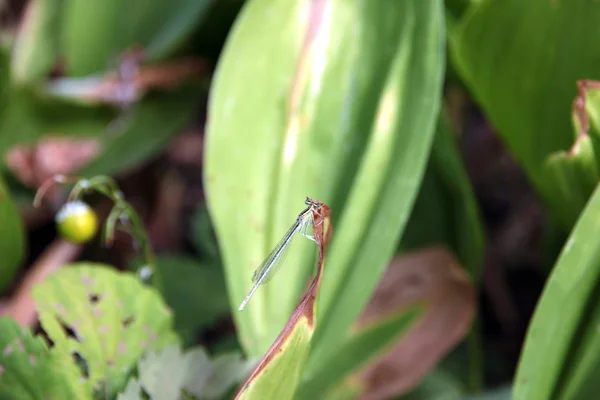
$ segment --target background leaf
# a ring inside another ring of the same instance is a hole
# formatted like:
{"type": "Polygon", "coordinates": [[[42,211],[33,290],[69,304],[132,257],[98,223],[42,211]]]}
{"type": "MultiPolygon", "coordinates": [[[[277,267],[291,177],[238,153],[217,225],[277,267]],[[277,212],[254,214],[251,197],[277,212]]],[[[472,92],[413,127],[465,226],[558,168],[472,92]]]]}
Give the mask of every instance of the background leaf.
{"type": "Polygon", "coordinates": [[[197,87],[193,85],[170,93],[159,94],[145,98],[131,110],[131,114],[124,114],[123,118],[124,130],[111,135],[107,132],[99,137],[103,145],[103,150],[99,157],[81,171],[82,175],[88,176],[121,173],[128,170],[160,152],[165,147],[169,140],[187,124],[199,104],[197,87]]]}
{"type": "Polygon", "coordinates": [[[149,57],[153,59],[165,56],[190,33],[211,1],[207,0],[175,0],[168,3],[158,0],[142,0],[135,2],[123,2],[116,0],[110,0],[100,3],[87,3],[76,0],[65,0],[63,4],[64,14],[64,23],[62,31],[62,46],[68,76],[83,76],[106,70],[116,63],[118,55],[134,46],[151,47],[149,57]],[[94,31],[93,35],[85,34],[94,31]]]}
{"type": "Polygon", "coordinates": [[[51,399],[92,399],[92,394],[88,387],[81,384],[79,372],[71,361],[66,362],[49,349],[42,338],[33,336],[28,328],[21,328],[11,319],[4,317],[0,320],[0,398],[7,399],[40,400],[51,399]]]}
{"type": "Polygon", "coordinates": [[[483,266],[484,250],[484,230],[475,196],[456,143],[456,139],[445,116],[441,114],[437,127],[430,158],[416,202],[401,242],[401,248],[408,250],[444,243],[450,246],[461,262],[475,280],[480,277],[483,266]]]}
{"type": "Polygon", "coordinates": [[[229,303],[227,297],[223,272],[218,266],[203,264],[191,258],[179,256],[158,255],[156,262],[164,282],[164,295],[166,303],[173,309],[175,317],[175,329],[186,342],[191,342],[195,340],[199,329],[214,324],[218,318],[226,317],[229,313],[229,303]]]}
{"type": "Polygon", "coordinates": [[[591,358],[600,345],[597,334],[598,313],[598,284],[600,277],[600,247],[596,241],[589,241],[589,238],[600,236],[600,227],[597,216],[600,209],[600,189],[597,188],[573,230],[549,278],[528,330],[514,385],[514,399],[521,399],[592,399],[597,394],[599,365],[596,358],[591,358]]]}
{"type": "Polygon", "coordinates": [[[600,8],[591,6],[587,0],[576,0],[565,4],[540,0],[529,1],[509,0],[473,2],[450,35],[453,60],[458,71],[502,138],[554,215],[568,230],[581,210],[570,210],[560,193],[555,189],[553,176],[544,171],[544,163],[550,154],[569,148],[573,139],[569,111],[577,90],[576,81],[583,79],[596,79],[600,77],[598,58],[592,49],[600,38],[597,21],[600,16],[600,8]]]}
{"type": "Polygon", "coordinates": [[[168,344],[177,342],[177,338],[172,331],[172,320],[171,311],[164,305],[160,296],[154,289],[146,287],[132,274],[120,273],[102,264],[79,263],[61,269],[35,288],[33,292],[42,326],[54,344],[56,350],[69,359],[72,353],[76,353],[83,358],[87,366],[91,386],[98,390],[100,384],[104,384],[109,395],[113,395],[123,389],[127,380],[128,372],[133,370],[138,359],[149,349],[159,349],[168,344]],[[73,337],[68,336],[66,328],[75,333],[73,337]]]}
{"type": "Polygon", "coordinates": [[[25,234],[21,219],[17,208],[12,201],[10,192],[8,190],[0,172],[0,254],[2,254],[2,261],[0,261],[0,290],[2,290],[12,283],[13,278],[23,259],[25,242],[25,234]]]}

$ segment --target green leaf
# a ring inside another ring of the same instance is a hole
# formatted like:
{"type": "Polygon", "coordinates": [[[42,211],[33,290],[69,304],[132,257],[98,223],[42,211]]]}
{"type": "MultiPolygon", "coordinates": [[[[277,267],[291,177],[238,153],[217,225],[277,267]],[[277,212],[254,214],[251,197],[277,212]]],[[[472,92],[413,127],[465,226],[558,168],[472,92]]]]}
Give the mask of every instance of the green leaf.
{"type": "Polygon", "coordinates": [[[218,266],[202,264],[192,259],[180,256],[159,255],[156,261],[163,280],[165,301],[173,309],[175,317],[175,328],[183,338],[188,338],[187,342],[191,342],[197,339],[197,333],[200,328],[210,326],[220,317],[226,316],[229,312],[229,306],[223,272],[218,266]]]}
{"type": "Polygon", "coordinates": [[[11,59],[12,60],[11,71],[13,80],[20,84],[27,84],[36,83],[44,79],[51,71],[57,61],[58,53],[58,47],[61,7],[61,0],[36,0],[27,3],[18,34],[16,38],[11,59]]]}
{"type": "Polygon", "coordinates": [[[404,400],[420,400],[424,399],[431,400],[465,400],[466,397],[459,382],[449,373],[441,369],[436,369],[426,376],[416,389],[401,398],[404,400]]]}
{"type": "Polygon", "coordinates": [[[140,103],[135,105],[130,114],[121,115],[122,120],[116,123],[123,122],[124,130],[116,133],[105,130],[104,135],[99,135],[103,148],[100,156],[83,169],[79,174],[90,177],[94,176],[119,173],[132,168],[163,150],[169,140],[186,125],[199,104],[198,88],[193,85],[172,93],[158,94],[144,98],[140,103]]]}
{"type": "MultiPolygon", "coordinates": [[[[220,59],[210,98],[205,177],[208,203],[222,253],[232,305],[238,305],[250,288],[252,272],[294,221],[307,195],[331,206],[336,234],[329,252],[318,312],[327,323],[320,325],[315,358],[320,351],[333,350],[360,312],[394,251],[416,195],[431,144],[439,103],[444,59],[442,2],[437,0],[392,2],[326,2],[253,0],[245,4],[220,59]]],[[[262,356],[296,305],[315,260],[313,244],[299,239],[286,257],[285,265],[269,285],[259,288],[246,310],[234,314],[241,342],[251,356],[262,356]]]]}
{"type": "Polygon", "coordinates": [[[592,356],[600,347],[597,331],[600,315],[598,304],[598,284],[600,277],[600,245],[596,239],[600,233],[600,224],[598,220],[600,209],[600,188],[597,188],[577,222],[548,280],[529,327],[514,383],[514,398],[531,400],[544,399],[592,399],[597,395],[600,366],[596,357],[592,356]]]}
{"type": "Polygon", "coordinates": [[[210,262],[221,263],[219,250],[209,212],[206,208],[201,206],[195,213],[193,217],[191,223],[193,245],[202,258],[210,262]]]}
{"type": "Polygon", "coordinates": [[[115,64],[119,55],[133,46],[149,47],[151,59],[161,58],[173,52],[174,48],[190,34],[211,0],[175,0],[167,2],[160,0],[141,0],[133,2],[123,2],[119,0],[108,0],[101,2],[82,2],[78,0],[64,0],[64,23],[62,31],[63,49],[67,74],[71,76],[83,76],[103,71],[115,64]]]}
{"type": "Polygon", "coordinates": [[[405,310],[378,322],[367,328],[353,334],[337,347],[335,353],[330,355],[326,360],[321,360],[317,367],[309,371],[311,376],[305,376],[296,399],[319,398],[330,389],[330,387],[340,381],[345,377],[370,361],[374,360],[377,355],[388,349],[406,333],[422,315],[423,310],[418,307],[411,309],[405,310]]]}
{"type": "Polygon", "coordinates": [[[581,79],[600,79],[600,64],[594,52],[589,50],[595,47],[600,39],[600,31],[597,22],[600,17],[600,7],[590,7],[588,0],[575,0],[565,3],[542,0],[523,1],[517,0],[474,1],[451,33],[452,58],[458,71],[513,155],[524,169],[528,177],[556,218],[569,230],[580,210],[567,210],[569,204],[555,186],[554,175],[544,170],[546,161],[550,154],[570,148],[572,140],[569,111],[577,89],[576,82],[581,79]]]}
{"type": "Polygon", "coordinates": [[[184,392],[198,399],[219,399],[235,384],[239,382],[247,372],[247,363],[242,360],[239,354],[220,355],[212,361],[202,348],[198,348],[182,353],[180,348],[176,346],[169,346],[158,354],[151,352],[139,361],[139,372],[141,385],[152,400],[172,400],[181,399],[184,392]]]}
{"type": "Polygon", "coordinates": [[[193,29],[202,21],[208,9],[215,1],[213,0],[179,0],[178,4],[174,4],[169,10],[170,14],[159,30],[152,30],[154,35],[147,46],[146,51],[150,60],[154,60],[166,57],[170,53],[174,50],[174,47],[190,34],[193,29]]]}
{"type": "Polygon", "coordinates": [[[74,364],[69,361],[65,362],[53,352],[49,350],[42,338],[33,336],[28,328],[21,328],[11,319],[4,317],[0,319],[0,397],[4,399],[34,400],[57,399],[92,399],[92,392],[79,381],[80,375],[74,364]]]}
{"type": "Polygon", "coordinates": [[[167,344],[179,341],[172,330],[172,312],[164,305],[160,296],[155,290],[144,286],[134,275],[127,273],[119,273],[107,265],[88,263],[78,263],[63,268],[33,289],[33,293],[42,326],[54,343],[55,349],[66,357],[70,357],[73,352],[82,357],[86,365],[89,376],[89,385],[98,390],[103,383],[109,395],[113,395],[124,388],[128,375],[135,367],[137,360],[148,350],[161,348],[167,344]],[[66,328],[74,333],[74,337],[68,336],[66,328]]]}
{"type": "Polygon", "coordinates": [[[595,187],[598,181],[599,176],[593,146],[589,135],[586,134],[579,137],[569,152],[558,152],[551,155],[548,159],[546,165],[549,175],[553,177],[555,189],[554,190],[560,193],[563,203],[563,212],[570,219],[575,220],[587,202],[595,187]]]}
{"type": "Polygon", "coordinates": [[[0,253],[2,256],[0,263],[0,291],[3,290],[12,283],[13,278],[19,267],[23,259],[25,242],[25,233],[19,211],[11,199],[11,195],[0,173],[0,253]]]}
{"type": "Polygon", "coordinates": [[[447,244],[455,253],[461,262],[476,280],[480,277],[483,265],[484,249],[484,233],[479,211],[473,190],[455,141],[454,135],[444,115],[439,119],[430,159],[420,191],[401,243],[403,248],[413,249],[441,243],[447,244]]]}
{"type": "Polygon", "coordinates": [[[94,108],[77,106],[54,99],[41,98],[26,90],[11,90],[8,94],[10,98],[5,109],[0,109],[0,154],[4,154],[10,147],[20,144],[32,144],[46,135],[89,137],[97,136],[105,132],[107,124],[114,118],[114,113],[105,108],[94,108]]]}

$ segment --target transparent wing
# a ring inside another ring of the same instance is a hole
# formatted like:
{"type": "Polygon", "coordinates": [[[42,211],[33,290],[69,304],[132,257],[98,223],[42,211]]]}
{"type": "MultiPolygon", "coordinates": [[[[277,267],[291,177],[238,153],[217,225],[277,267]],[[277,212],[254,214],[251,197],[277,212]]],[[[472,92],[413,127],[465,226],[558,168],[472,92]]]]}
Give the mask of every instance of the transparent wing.
{"type": "Polygon", "coordinates": [[[243,311],[243,309],[259,286],[270,281],[281,266],[293,238],[310,220],[299,218],[289,229],[281,240],[272,251],[255,271],[252,277],[252,281],[254,284],[247,296],[242,302],[238,309],[243,311]]]}
{"type": "Polygon", "coordinates": [[[283,263],[283,260],[288,251],[289,246],[295,235],[302,226],[297,222],[293,225],[292,225],[278,244],[274,248],[261,264],[254,272],[251,280],[258,285],[266,283],[270,281],[276,273],[283,263]]]}

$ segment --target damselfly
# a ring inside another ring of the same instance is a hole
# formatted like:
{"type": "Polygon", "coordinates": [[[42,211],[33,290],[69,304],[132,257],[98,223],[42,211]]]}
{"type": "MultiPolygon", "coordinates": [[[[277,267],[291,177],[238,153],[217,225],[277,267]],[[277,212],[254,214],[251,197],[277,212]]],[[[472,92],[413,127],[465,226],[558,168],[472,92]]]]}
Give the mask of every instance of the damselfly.
{"type": "Polygon", "coordinates": [[[307,208],[302,211],[298,216],[295,222],[286,233],[279,243],[275,247],[272,251],[254,272],[252,278],[254,285],[239,307],[240,312],[244,308],[254,293],[260,285],[269,282],[276,273],[282,263],[285,253],[296,234],[300,234],[305,237],[316,242],[313,236],[308,234],[308,227],[311,226],[315,227],[314,212],[318,214],[322,204],[307,197],[305,201],[307,208]]]}

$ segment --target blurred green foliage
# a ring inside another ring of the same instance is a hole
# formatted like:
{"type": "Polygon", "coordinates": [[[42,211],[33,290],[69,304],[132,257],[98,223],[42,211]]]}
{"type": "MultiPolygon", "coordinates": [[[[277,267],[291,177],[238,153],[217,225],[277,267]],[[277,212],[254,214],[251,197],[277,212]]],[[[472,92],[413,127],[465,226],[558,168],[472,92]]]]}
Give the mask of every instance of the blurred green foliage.
{"type": "MultiPolygon", "coordinates": [[[[600,158],[600,108],[599,59],[594,48],[600,33],[600,7],[588,1],[450,0],[361,1],[209,0],[139,0],[133,1],[29,0],[14,30],[0,26],[0,289],[9,289],[27,256],[26,230],[18,208],[32,193],[26,182],[17,187],[20,166],[8,165],[6,155],[21,145],[35,145],[56,137],[93,139],[100,149],[92,161],[73,172],[84,176],[124,174],[163,152],[175,134],[202,115],[208,84],[212,82],[206,129],[204,183],[209,212],[201,205],[192,222],[194,255],[173,254],[157,256],[157,266],[164,281],[163,300],[131,275],[111,272],[104,266],[81,266],[62,271],[35,290],[43,328],[54,343],[53,348],[7,319],[1,319],[0,394],[13,398],[90,398],[94,395],[120,399],[161,398],[149,379],[177,371],[171,390],[184,398],[201,397],[208,392],[188,393],[192,380],[181,371],[189,368],[206,378],[217,361],[200,350],[183,353],[176,347],[144,358],[143,347],[117,358],[124,310],[135,312],[137,322],[166,323],[156,334],[162,348],[168,343],[196,344],[201,332],[233,317],[236,331],[221,332],[211,349],[244,349],[248,362],[225,363],[220,376],[229,388],[243,379],[284,329],[315,268],[315,244],[299,238],[273,282],[260,288],[243,313],[235,310],[249,289],[252,272],[294,221],[306,196],[320,200],[332,208],[333,235],[317,300],[315,326],[304,321],[288,336],[290,342],[245,389],[244,397],[355,399],[366,388],[357,372],[403,337],[421,318],[408,309],[378,321],[373,330],[357,334],[353,327],[393,255],[432,245],[448,247],[480,286],[487,236],[457,143],[460,133],[442,110],[444,75],[461,84],[481,108],[547,208],[549,216],[570,239],[549,242],[548,254],[562,252],[553,268],[529,330],[514,384],[514,400],[594,399],[597,392],[597,303],[598,272],[596,236],[600,158]],[[174,81],[137,88],[126,69],[153,68],[174,81]],[[103,310],[90,301],[81,270],[97,278],[99,292],[112,293],[103,310]],[[203,67],[195,74],[176,79],[169,68],[189,60],[201,60],[203,67]],[[70,356],[74,350],[87,361],[89,379],[82,385],[72,383],[83,375],[70,356]],[[87,340],[83,345],[64,333],[63,324],[77,325],[87,340]],[[130,66],[125,55],[142,48],[144,57],[130,66]],[[165,302],[175,315],[160,317],[165,302]],[[123,297],[135,311],[115,305],[123,297]],[[111,82],[117,85],[101,96],[98,91],[111,82]]],[[[480,332],[475,324],[467,345],[459,349],[461,359],[458,374],[443,364],[429,374],[406,398],[464,398],[464,387],[478,389],[482,368],[480,332]]],[[[129,327],[128,346],[142,346],[136,323],[129,327]]],[[[505,389],[471,398],[507,398],[511,390],[505,389]]]]}

